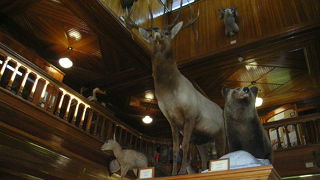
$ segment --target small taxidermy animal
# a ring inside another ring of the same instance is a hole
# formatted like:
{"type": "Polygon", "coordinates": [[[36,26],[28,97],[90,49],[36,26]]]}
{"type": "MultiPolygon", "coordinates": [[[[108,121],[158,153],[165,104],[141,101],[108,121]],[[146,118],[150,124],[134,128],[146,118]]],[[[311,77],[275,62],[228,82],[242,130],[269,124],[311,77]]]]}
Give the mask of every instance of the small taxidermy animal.
{"type": "Polygon", "coordinates": [[[103,144],[101,148],[102,151],[112,150],[116,158],[116,162],[115,160],[112,165],[115,172],[117,169],[117,162],[119,163],[121,171],[121,179],[127,174],[128,170],[133,170],[136,175],[137,175],[137,168],[144,168],[148,167],[148,162],[147,157],[143,154],[134,150],[129,149],[123,150],[119,143],[115,140],[109,140],[103,144]]]}
{"type": "Polygon", "coordinates": [[[228,36],[233,36],[234,34],[239,32],[239,28],[236,22],[236,17],[237,19],[238,15],[236,8],[228,8],[226,9],[219,9],[220,17],[220,18],[224,20],[225,28],[225,35],[228,36]]]}

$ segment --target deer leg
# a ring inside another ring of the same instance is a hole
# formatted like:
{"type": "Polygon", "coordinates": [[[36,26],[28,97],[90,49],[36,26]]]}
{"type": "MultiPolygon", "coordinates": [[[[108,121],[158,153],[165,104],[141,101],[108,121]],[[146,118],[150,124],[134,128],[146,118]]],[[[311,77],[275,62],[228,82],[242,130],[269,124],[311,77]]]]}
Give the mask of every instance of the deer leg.
{"type": "Polygon", "coordinates": [[[125,167],[121,167],[121,180],[123,179],[123,176],[124,178],[127,173],[129,169],[129,166],[123,166],[125,167]]]}
{"type": "Polygon", "coordinates": [[[182,147],[183,153],[182,159],[181,166],[179,173],[180,174],[186,174],[186,170],[188,154],[190,141],[191,136],[193,128],[194,128],[194,123],[192,123],[189,121],[190,122],[185,122],[184,126],[183,135],[182,147]]]}
{"type": "Polygon", "coordinates": [[[224,130],[221,130],[220,132],[215,135],[215,145],[217,153],[217,156],[220,157],[225,154],[226,154],[227,150],[226,149],[226,138],[224,130]]]}
{"type": "Polygon", "coordinates": [[[172,175],[176,175],[177,173],[177,159],[179,151],[179,133],[177,128],[171,123],[170,124],[172,131],[173,147],[173,160],[172,171],[172,175]]]}
{"type": "Polygon", "coordinates": [[[203,144],[201,145],[196,145],[197,148],[201,159],[202,164],[201,165],[202,170],[203,170],[207,169],[208,155],[208,151],[206,145],[207,144],[203,144]]]}

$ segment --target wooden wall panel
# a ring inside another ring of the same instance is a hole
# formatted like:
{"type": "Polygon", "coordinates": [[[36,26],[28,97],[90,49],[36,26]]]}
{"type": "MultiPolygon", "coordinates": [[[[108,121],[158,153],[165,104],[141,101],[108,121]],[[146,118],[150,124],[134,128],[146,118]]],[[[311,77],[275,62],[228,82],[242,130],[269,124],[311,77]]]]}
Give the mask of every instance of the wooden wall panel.
{"type": "MultiPolygon", "coordinates": [[[[320,11],[320,1],[316,0],[261,0],[201,0],[198,2],[194,3],[194,9],[200,9],[200,15],[197,26],[199,37],[198,41],[196,41],[191,28],[186,29],[179,33],[175,40],[174,47],[176,57],[180,63],[184,63],[196,58],[200,58],[206,56],[228,49],[241,46],[255,41],[260,40],[282,33],[297,29],[310,24],[319,23],[320,11]],[[226,37],[224,34],[224,27],[223,20],[219,18],[218,9],[225,8],[234,7],[238,9],[239,17],[239,23],[240,33],[231,37],[226,37]],[[233,40],[238,41],[234,46],[229,43],[233,40]]],[[[187,22],[189,9],[185,7],[184,12],[183,20],[187,22]]]]}

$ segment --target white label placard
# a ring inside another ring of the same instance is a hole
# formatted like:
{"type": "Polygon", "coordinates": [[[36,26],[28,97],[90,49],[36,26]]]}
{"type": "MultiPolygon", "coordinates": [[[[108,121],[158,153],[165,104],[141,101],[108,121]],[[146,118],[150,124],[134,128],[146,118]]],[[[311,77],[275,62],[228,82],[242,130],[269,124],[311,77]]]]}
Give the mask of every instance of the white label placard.
{"type": "Polygon", "coordinates": [[[222,159],[220,160],[214,160],[210,161],[210,171],[218,171],[229,170],[229,159],[222,159]]]}
{"type": "Polygon", "coordinates": [[[140,169],[139,172],[139,179],[152,178],[153,178],[154,171],[153,173],[154,169],[155,168],[146,168],[144,169],[140,169]]]}

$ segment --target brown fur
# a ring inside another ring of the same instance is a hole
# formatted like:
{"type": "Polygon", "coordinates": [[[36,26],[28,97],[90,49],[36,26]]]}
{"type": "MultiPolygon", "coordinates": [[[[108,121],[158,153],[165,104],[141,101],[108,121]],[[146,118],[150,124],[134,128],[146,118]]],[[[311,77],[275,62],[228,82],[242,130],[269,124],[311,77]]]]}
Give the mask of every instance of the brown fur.
{"type": "Polygon", "coordinates": [[[244,87],[235,89],[223,88],[223,95],[225,98],[224,117],[226,121],[227,133],[230,151],[233,152],[238,150],[242,150],[246,151],[250,153],[257,158],[268,159],[272,162],[272,152],[271,145],[269,139],[266,134],[260,121],[255,106],[255,101],[258,90],[259,89],[254,86],[250,88],[244,87]]]}

